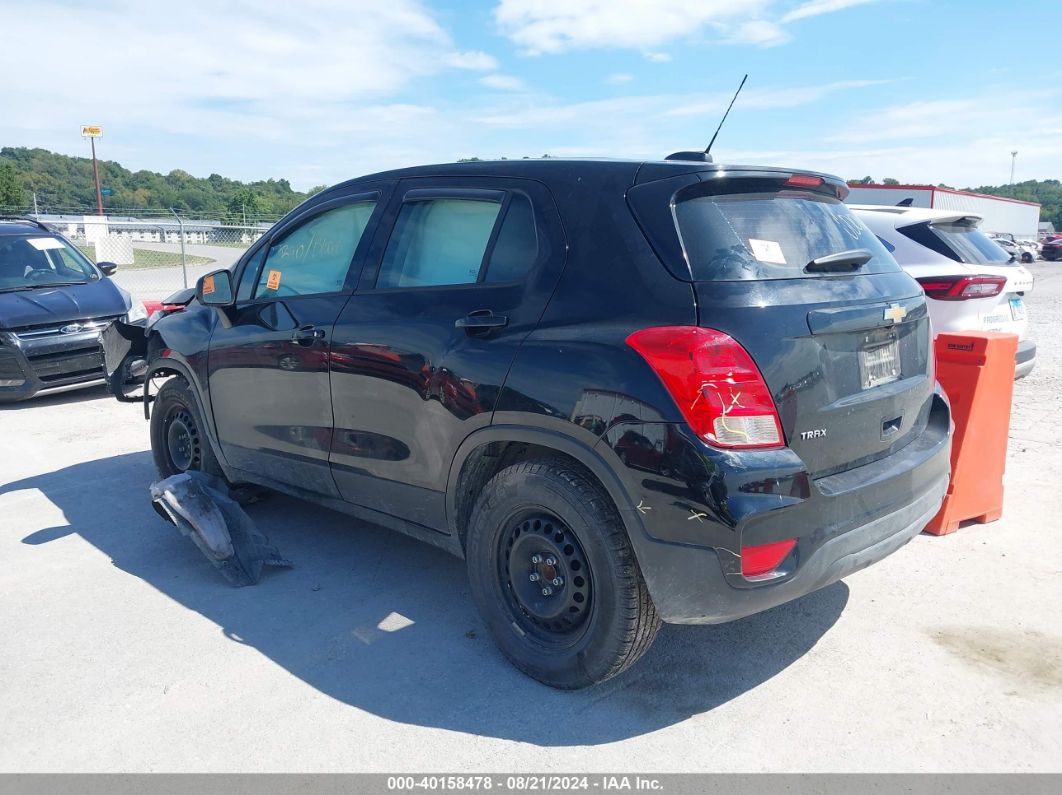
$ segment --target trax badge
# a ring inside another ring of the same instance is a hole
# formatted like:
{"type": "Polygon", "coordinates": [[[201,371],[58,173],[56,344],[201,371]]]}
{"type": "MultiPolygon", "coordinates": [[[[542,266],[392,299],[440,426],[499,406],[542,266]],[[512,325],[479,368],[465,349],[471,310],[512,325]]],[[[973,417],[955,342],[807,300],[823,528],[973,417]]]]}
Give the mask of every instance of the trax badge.
{"type": "Polygon", "coordinates": [[[905,318],[907,314],[907,310],[903,307],[897,304],[892,304],[884,310],[884,319],[893,321],[894,323],[899,322],[905,318]]]}
{"type": "Polygon", "coordinates": [[[816,429],[813,430],[801,432],[801,439],[806,440],[822,438],[826,436],[826,429],[816,429]]]}

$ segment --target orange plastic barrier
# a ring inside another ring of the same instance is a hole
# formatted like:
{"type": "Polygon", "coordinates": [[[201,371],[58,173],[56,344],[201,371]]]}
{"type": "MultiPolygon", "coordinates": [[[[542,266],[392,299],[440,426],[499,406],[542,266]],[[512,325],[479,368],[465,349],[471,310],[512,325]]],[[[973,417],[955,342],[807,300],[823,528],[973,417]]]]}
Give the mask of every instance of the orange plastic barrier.
{"type": "Polygon", "coordinates": [[[943,535],[956,531],[962,521],[971,519],[981,523],[995,521],[1001,516],[1003,501],[1003,481],[1013,389],[1017,335],[997,332],[940,333],[935,340],[936,374],[950,402],[955,427],[951,457],[951,481],[941,509],[925,529],[928,534],[943,535]]]}

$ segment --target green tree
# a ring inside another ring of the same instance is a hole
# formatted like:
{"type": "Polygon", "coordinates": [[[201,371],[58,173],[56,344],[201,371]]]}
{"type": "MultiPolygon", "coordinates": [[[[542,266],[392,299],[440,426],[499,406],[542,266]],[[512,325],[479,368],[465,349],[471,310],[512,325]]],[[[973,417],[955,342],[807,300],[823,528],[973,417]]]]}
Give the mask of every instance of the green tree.
{"type": "Polygon", "coordinates": [[[0,207],[23,208],[25,204],[25,192],[14,164],[6,161],[0,161],[0,207]]]}
{"type": "Polygon", "coordinates": [[[901,184],[899,180],[889,177],[884,177],[882,183],[884,185],[897,185],[901,184]]]}

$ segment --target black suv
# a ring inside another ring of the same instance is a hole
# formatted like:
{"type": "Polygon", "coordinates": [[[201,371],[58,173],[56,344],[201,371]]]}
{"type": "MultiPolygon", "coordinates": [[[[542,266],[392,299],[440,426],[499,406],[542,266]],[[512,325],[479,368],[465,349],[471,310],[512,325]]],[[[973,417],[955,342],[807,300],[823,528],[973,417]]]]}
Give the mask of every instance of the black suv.
{"type": "Polygon", "coordinates": [[[840,179],[801,171],[698,163],[546,160],[429,166],[376,174],[334,186],[295,209],[230,270],[204,276],[186,307],[154,322],[145,341],[152,376],[169,376],[152,403],[151,442],[161,475],[197,468],[295,495],[410,534],[466,558],[473,596],[497,643],[517,668],[550,685],[573,689],[616,676],[646,652],[661,622],[714,624],[752,614],[823,587],[890,554],[919,532],[938,509],[949,479],[950,415],[933,379],[925,298],[920,288],[841,202],[848,190],[840,179]]]}
{"type": "Polygon", "coordinates": [[[112,263],[93,264],[71,243],[39,222],[22,219],[0,219],[0,402],[20,401],[39,393],[92,385],[104,381],[104,366],[99,334],[115,320],[142,321],[147,317],[143,306],[108,278],[118,267],[112,263]]]}

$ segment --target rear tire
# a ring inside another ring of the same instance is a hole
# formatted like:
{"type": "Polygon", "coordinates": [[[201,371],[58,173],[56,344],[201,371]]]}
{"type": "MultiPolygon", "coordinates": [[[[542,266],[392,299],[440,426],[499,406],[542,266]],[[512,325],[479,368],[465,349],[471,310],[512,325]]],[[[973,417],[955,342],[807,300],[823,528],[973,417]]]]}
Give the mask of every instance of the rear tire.
{"type": "Polygon", "coordinates": [[[577,689],[607,680],[629,668],[648,650],[661,624],[616,509],[601,488],[578,467],[562,459],[523,461],[498,472],[481,491],[471,515],[466,554],[471,590],[478,609],[500,649],[519,670],[545,684],[562,689],[577,689]]]}
{"type": "Polygon", "coordinates": [[[175,377],[164,383],[155,397],[150,423],[151,446],[156,468],[161,480],[191,470],[223,477],[223,473],[212,450],[198,406],[189,386],[181,377],[175,377]]]}

